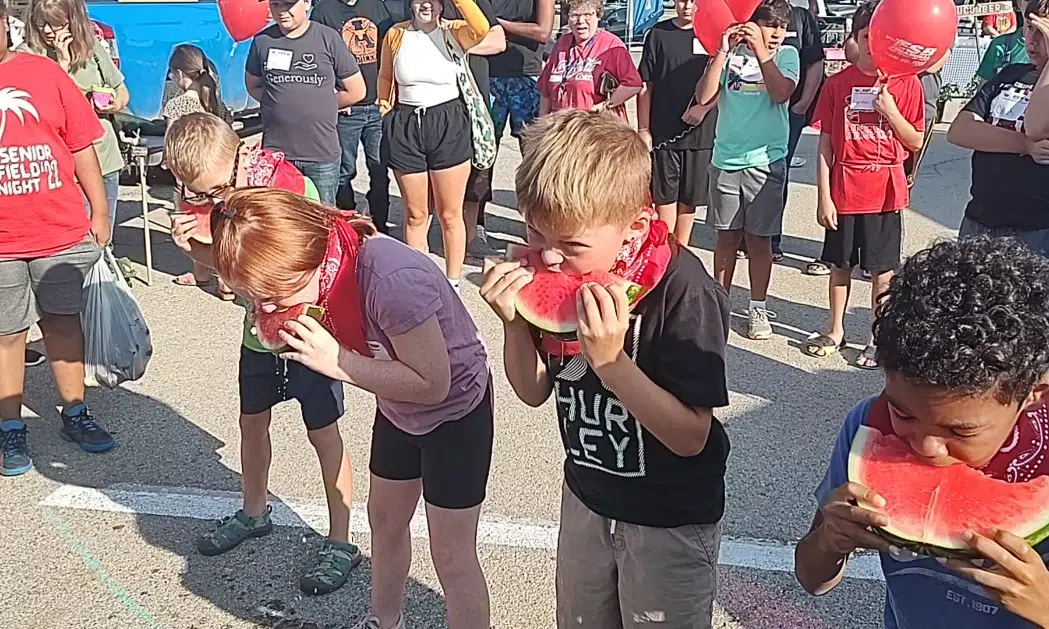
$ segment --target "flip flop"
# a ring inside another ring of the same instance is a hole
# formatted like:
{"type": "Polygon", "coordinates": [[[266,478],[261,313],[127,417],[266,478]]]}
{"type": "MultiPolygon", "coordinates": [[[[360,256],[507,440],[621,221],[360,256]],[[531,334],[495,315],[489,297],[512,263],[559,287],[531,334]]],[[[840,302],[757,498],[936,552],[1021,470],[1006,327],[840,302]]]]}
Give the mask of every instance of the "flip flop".
{"type": "Polygon", "coordinates": [[[876,346],[872,345],[867,345],[863,351],[859,355],[856,360],[856,367],[867,370],[877,370],[879,367],[876,356],[876,346]]]}
{"type": "Polygon", "coordinates": [[[819,358],[828,358],[838,353],[846,344],[844,340],[839,343],[832,338],[825,334],[814,333],[806,339],[804,351],[807,355],[819,358]]]}
{"type": "Polygon", "coordinates": [[[826,276],[830,274],[829,266],[817,260],[806,265],[804,273],[811,276],[826,276]]]}
{"type": "Polygon", "coordinates": [[[194,276],[192,272],[187,272],[172,279],[173,283],[179,286],[194,287],[202,288],[211,285],[211,279],[201,282],[194,276]]]}

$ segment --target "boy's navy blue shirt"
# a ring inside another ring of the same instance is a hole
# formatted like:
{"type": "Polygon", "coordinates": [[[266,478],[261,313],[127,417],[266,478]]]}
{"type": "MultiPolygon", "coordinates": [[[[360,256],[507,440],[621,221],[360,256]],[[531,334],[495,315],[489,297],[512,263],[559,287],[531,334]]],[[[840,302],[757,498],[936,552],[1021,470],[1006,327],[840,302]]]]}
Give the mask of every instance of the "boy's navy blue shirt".
{"type": "MultiPolygon", "coordinates": [[[[666,528],[697,524],[714,524],[723,517],[725,498],[724,474],[730,447],[728,437],[721,423],[713,417],[706,446],[699,454],[689,457],[677,456],[644,427],[605,385],[581,355],[570,357],[545,357],[551,378],[562,439],[566,452],[565,475],[567,487],[593,512],[604,517],[637,525],[666,528]]],[[[628,357],[655,383],[689,407],[713,409],[728,406],[725,359],[730,317],[728,297],[695,255],[682,247],[672,258],[663,279],[632,311],[624,348],[628,357]]]]}
{"type": "MultiPolygon", "coordinates": [[[[942,566],[933,558],[903,560],[886,553],[879,553],[887,587],[884,620],[886,629],[927,629],[935,627],[948,627],[952,629],[1035,629],[1034,625],[1013,614],[989,597],[983,587],[942,566]]],[[[859,403],[847,416],[837,438],[825,476],[815,492],[818,505],[824,504],[834,490],[848,482],[848,461],[852,442],[859,428],[865,421],[875,397],[859,403]]],[[[1049,540],[1035,547],[1043,560],[1049,562],[1049,540]]]]}

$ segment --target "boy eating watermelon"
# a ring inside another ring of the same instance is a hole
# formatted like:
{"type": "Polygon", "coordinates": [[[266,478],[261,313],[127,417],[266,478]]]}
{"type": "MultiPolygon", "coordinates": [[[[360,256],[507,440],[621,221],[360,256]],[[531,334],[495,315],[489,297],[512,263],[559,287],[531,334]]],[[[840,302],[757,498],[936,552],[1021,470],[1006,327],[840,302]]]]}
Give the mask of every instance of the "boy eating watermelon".
{"type": "MultiPolygon", "coordinates": [[[[345,411],[342,384],[296,363],[282,360],[260,341],[246,316],[239,365],[240,418],[243,508],[223,519],[198,540],[198,551],[210,556],[231,551],[248,538],[264,536],[272,531],[271,508],[267,503],[267,480],[271,454],[269,431],[272,406],[293,399],[299,402],[310,442],[317,452],[328,502],[330,532],[320,550],[315,563],[300,579],[300,587],[306,594],[324,594],[340,589],[362,558],[358,547],[348,541],[349,521],[352,504],[352,470],[336,423],[345,411]]],[[[170,124],[165,137],[165,156],[170,170],[183,185],[180,211],[172,216],[172,236],[176,244],[197,263],[213,269],[210,227],[203,229],[202,224],[210,225],[210,210],[238,188],[253,187],[277,188],[319,200],[315,186],[278,152],[244,147],[230,126],[212,113],[192,113],[170,124]]]]}
{"type": "Polygon", "coordinates": [[[888,591],[884,620],[887,628],[946,627],[953,629],[1015,629],[1049,626],[1049,541],[1031,543],[1008,531],[985,526],[984,532],[957,531],[963,549],[923,548],[923,552],[957,557],[965,550],[973,561],[926,557],[896,547],[903,539],[887,540],[883,529],[905,526],[911,502],[927,529],[950,529],[951,520],[967,521],[972,512],[998,517],[1004,503],[1029,512],[1032,519],[1045,519],[1046,501],[1040,497],[1021,505],[1004,499],[1010,488],[1030,489],[1034,496],[1046,496],[1049,462],[1049,262],[1013,240],[980,237],[940,243],[911,257],[892,281],[877,314],[874,328],[878,360],[886,375],[884,392],[859,404],[846,419],[837,439],[826,474],[815,494],[820,505],[810,531],[797,546],[795,573],[800,583],[811,593],[819,596],[833,589],[841,580],[851,554],[861,548],[878,549],[888,591]],[[949,466],[964,465],[982,473],[972,485],[1001,485],[1000,495],[934,496],[927,513],[920,506],[927,497],[916,492],[911,500],[892,502],[854,480],[859,476],[888,485],[906,486],[908,479],[883,479],[865,469],[867,450],[857,454],[854,436],[871,433],[870,427],[891,436],[882,442],[903,444],[915,477],[929,475],[929,466],[944,468],[944,477],[958,473],[949,466]],[[936,519],[927,519],[936,503],[953,505],[955,513],[942,507],[935,510],[936,519]]]}
{"type": "Polygon", "coordinates": [[[712,409],[728,405],[724,354],[729,330],[729,300],[695,255],[675,242],[650,206],[650,154],[640,135],[618,120],[595,112],[563,111],[540,119],[527,128],[521,145],[526,147],[516,178],[518,204],[526,222],[530,253],[521,261],[502,262],[487,270],[480,293],[503,321],[506,377],[523,402],[537,408],[553,394],[566,457],[556,569],[557,624],[560,629],[615,629],[647,620],[666,627],[711,628],[725,490],[723,482],[730,441],[712,409]],[[574,307],[560,312],[555,303],[530,302],[544,291],[532,290],[519,301],[520,290],[530,283],[562,289],[571,278],[578,278],[574,307]],[[542,331],[524,321],[523,309],[536,314],[549,329],[542,331]],[[574,340],[562,333],[576,327],[574,340]]]}

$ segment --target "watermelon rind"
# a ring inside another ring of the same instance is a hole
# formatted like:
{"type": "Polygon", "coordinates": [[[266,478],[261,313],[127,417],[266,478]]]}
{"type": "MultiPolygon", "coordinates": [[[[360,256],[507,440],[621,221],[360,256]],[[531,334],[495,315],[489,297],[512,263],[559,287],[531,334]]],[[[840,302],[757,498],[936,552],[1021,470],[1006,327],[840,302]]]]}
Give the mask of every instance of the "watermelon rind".
{"type": "MultiPolygon", "coordinates": [[[[311,304],[307,306],[302,314],[314,319],[319,322],[323,321],[324,316],[326,311],[323,307],[311,304]]],[[[287,344],[278,348],[268,349],[269,352],[276,354],[282,353],[288,349],[287,344]]],[[[253,331],[259,341],[260,346],[266,347],[258,335],[257,326],[253,331]]]]}
{"type": "MultiPolygon", "coordinates": [[[[911,539],[902,531],[894,527],[890,523],[889,527],[875,528],[874,532],[893,545],[926,556],[965,560],[983,557],[980,553],[959,542],[950,539],[936,540],[936,543],[911,539]]],[[[849,456],[848,475],[849,479],[862,485],[857,479],[863,478],[862,469],[865,451],[870,444],[884,435],[880,430],[867,426],[860,426],[853,440],[849,456]]],[[[1033,547],[1049,538],[1049,505],[1035,505],[1031,515],[1032,521],[1040,524],[1038,529],[1023,538],[1033,547]]],[[[860,504],[865,508],[878,511],[876,507],[866,504],[860,504]]]]}

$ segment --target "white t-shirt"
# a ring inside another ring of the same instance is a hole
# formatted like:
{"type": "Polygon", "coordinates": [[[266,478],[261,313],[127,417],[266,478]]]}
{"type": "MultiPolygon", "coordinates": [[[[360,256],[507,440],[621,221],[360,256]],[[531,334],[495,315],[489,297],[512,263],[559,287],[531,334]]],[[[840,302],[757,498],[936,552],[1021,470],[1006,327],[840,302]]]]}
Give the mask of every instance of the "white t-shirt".
{"type": "Polygon", "coordinates": [[[404,33],[400,47],[396,54],[394,67],[399,103],[415,107],[430,107],[454,100],[460,96],[457,78],[458,66],[448,58],[440,29],[435,29],[429,33],[407,28],[404,33]]]}

